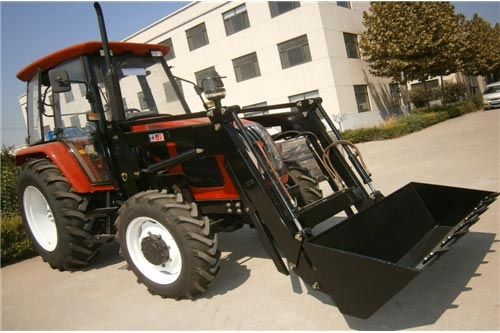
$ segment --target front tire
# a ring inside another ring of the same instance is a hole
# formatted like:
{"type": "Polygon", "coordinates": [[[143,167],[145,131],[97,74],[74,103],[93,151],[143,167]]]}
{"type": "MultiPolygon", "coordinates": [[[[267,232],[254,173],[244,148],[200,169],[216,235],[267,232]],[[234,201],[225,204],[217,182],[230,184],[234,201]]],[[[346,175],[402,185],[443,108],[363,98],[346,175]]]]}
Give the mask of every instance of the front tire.
{"type": "Polygon", "coordinates": [[[85,229],[87,218],[85,212],[88,201],[82,196],[72,191],[72,187],[56,166],[47,160],[34,160],[24,165],[19,175],[18,194],[23,222],[28,232],[29,237],[33,243],[36,251],[40,254],[43,260],[49,263],[52,268],[62,270],[80,268],[86,266],[97,254],[100,244],[93,242],[93,238],[85,229]]]}
{"type": "Polygon", "coordinates": [[[174,196],[153,190],[140,193],[130,198],[120,209],[116,223],[118,228],[118,239],[122,254],[137,277],[139,282],[143,283],[152,294],[175,299],[191,298],[196,295],[205,291],[215,278],[219,268],[220,253],[217,247],[217,236],[210,233],[210,227],[208,218],[199,217],[195,204],[179,203],[174,196]]]}

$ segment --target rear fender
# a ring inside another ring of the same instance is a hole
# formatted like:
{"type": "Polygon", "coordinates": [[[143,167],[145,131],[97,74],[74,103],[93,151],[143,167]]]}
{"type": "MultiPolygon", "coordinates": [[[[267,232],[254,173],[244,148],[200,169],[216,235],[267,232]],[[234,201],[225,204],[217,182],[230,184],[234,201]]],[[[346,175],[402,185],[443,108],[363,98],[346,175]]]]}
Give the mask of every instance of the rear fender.
{"type": "Polygon", "coordinates": [[[32,158],[47,158],[56,165],[72,186],[75,192],[80,193],[89,193],[99,191],[114,190],[114,185],[94,185],[92,184],[80,165],[65,145],[59,142],[53,142],[45,144],[34,146],[21,150],[16,153],[16,166],[22,166],[32,158]]]}

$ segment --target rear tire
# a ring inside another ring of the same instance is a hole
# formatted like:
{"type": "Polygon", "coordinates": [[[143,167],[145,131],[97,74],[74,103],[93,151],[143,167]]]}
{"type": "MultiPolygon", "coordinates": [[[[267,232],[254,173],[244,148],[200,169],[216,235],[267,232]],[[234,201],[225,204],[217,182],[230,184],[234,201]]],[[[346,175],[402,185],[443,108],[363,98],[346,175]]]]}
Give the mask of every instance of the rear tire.
{"type": "Polygon", "coordinates": [[[302,207],[312,203],[322,198],[323,196],[322,191],[320,188],[317,180],[313,178],[308,170],[304,168],[296,166],[289,166],[289,176],[294,184],[298,185],[299,189],[299,194],[296,198],[298,202],[299,207],[302,207]]]}
{"type": "Polygon", "coordinates": [[[191,204],[177,202],[174,196],[153,190],[140,193],[130,198],[120,209],[116,223],[118,230],[117,236],[122,254],[137,277],[139,282],[144,284],[152,294],[175,299],[191,298],[196,295],[205,291],[215,278],[219,268],[220,253],[217,247],[217,235],[210,234],[210,227],[208,218],[198,216],[196,206],[191,204]]]}
{"type": "Polygon", "coordinates": [[[97,254],[100,244],[92,242],[93,237],[84,229],[87,220],[85,209],[88,203],[84,197],[72,191],[72,187],[56,166],[47,160],[34,160],[24,165],[19,176],[18,195],[23,222],[28,232],[29,237],[33,243],[36,251],[40,254],[43,260],[49,263],[52,268],[62,270],[73,269],[86,266],[97,254]]]}

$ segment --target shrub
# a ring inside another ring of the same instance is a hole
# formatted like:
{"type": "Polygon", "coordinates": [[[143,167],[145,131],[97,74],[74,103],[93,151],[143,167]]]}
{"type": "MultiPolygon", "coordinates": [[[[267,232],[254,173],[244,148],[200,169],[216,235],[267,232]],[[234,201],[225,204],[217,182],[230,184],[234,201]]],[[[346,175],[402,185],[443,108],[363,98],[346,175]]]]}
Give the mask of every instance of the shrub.
{"type": "Polygon", "coordinates": [[[449,104],[450,103],[454,103],[460,101],[460,99],[464,97],[466,93],[466,88],[464,84],[460,83],[445,81],[444,84],[443,91],[444,89],[443,96],[443,103],[449,104]]]}
{"type": "Polygon", "coordinates": [[[455,107],[457,108],[450,109],[447,113],[449,117],[450,118],[454,118],[458,117],[462,115],[467,112],[464,112],[463,108],[459,107],[455,107]]]}
{"type": "Polygon", "coordinates": [[[354,143],[366,142],[371,141],[377,140],[378,136],[378,132],[381,130],[376,127],[371,127],[373,128],[365,128],[353,130],[347,130],[342,133],[342,134],[344,138],[345,139],[354,143]]]}
{"type": "Polygon", "coordinates": [[[423,107],[427,105],[429,101],[429,99],[423,88],[417,87],[419,88],[414,88],[410,90],[409,95],[410,93],[410,100],[415,106],[417,108],[423,107]]]}
{"type": "Polygon", "coordinates": [[[1,261],[0,265],[3,266],[36,256],[36,253],[31,242],[28,239],[25,227],[22,223],[20,216],[13,216],[15,217],[2,218],[1,225],[1,261]]]}
{"type": "Polygon", "coordinates": [[[15,164],[15,157],[13,153],[13,147],[9,147],[3,146],[1,153],[1,201],[0,206],[1,224],[0,237],[1,261],[0,266],[4,266],[10,264],[35,256],[36,254],[32,245],[28,238],[25,227],[22,223],[19,213],[19,209],[17,193],[18,169],[15,164]]]}
{"type": "Polygon", "coordinates": [[[383,124],[377,127],[365,128],[344,131],[342,134],[345,139],[354,143],[357,143],[395,138],[415,132],[448,119],[456,117],[472,111],[476,111],[478,108],[473,101],[468,101],[463,103],[459,103],[452,105],[441,105],[428,108],[417,109],[408,116],[403,116],[390,118],[383,124]]]}
{"type": "Polygon", "coordinates": [[[19,209],[17,195],[17,186],[18,170],[15,164],[15,157],[13,153],[13,147],[2,146],[1,157],[1,189],[0,212],[2,217],[11,217],[19,214],[19,209]]]}
{"type": "Polygon", "coordinates": [[[470,98],[470,100],[475,107],[476,109],[474,110],[478,110],[483,108],[483,97],[480,93],[480,95],[475,95],[470,98]]]}

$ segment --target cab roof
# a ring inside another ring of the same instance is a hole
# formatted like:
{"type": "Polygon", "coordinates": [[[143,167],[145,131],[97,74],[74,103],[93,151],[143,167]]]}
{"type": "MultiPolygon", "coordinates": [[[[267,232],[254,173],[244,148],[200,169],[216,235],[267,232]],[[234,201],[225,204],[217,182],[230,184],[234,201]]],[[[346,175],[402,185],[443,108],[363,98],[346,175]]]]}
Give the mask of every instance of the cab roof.
{"type": "MultiPolygon", "coordinates": [[[[90,41],[71,46],[60,50],[50,54],[35,61],[22,69],[17,73],[16,77],[22,81],[28,82],[38,70],[47,70],[68,60],[78,57],[82,55],[95,53],[103,49],[101,41],[90,41]]],[[[146,44],[138,43],[116,42],[109,42],[109,46],[114,55],[120,54],[126,52],[130,52],[136,55],[144,55],[148,54],[152,51],[162,51],[165,56],[170,50],[168,46],[159,44],[146,44]]]]}

